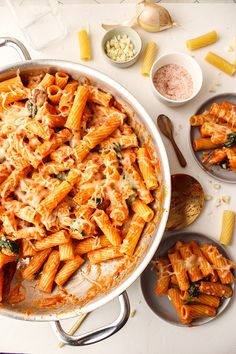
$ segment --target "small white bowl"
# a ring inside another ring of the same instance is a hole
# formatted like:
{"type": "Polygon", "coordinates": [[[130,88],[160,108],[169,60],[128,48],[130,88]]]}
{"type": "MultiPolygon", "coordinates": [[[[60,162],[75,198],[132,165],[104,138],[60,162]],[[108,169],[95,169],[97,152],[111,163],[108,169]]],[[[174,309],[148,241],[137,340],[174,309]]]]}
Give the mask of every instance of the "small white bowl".
{"type": "Polygon", "coordinates": [[[190,56],[186,54],[182,53],[174,52],[176,53],[171,53],[163,55],[156,60],[152,65],[150,78],[153,91],[158,100],[165,104],[169,106],[179,106],[184,104],[188,102],[197,96],[202,86],[203,80],[202,70],[196,60],[195,60],[190,56]],[[164,66],[170,64],[175,64],[183,66],[189,73],[191,75],[193,83],[193,92],[191,96],[184,100],[176,100],[170,99],[162,95],[156,88],[153,82],[153,78],[157,70],[164,66]]]}
{"type": "Polygon", "coordinates": [[[111,64],[121,68],[125,68],[130,66],[134,64],[137,60],[140,54],[142,46],[142,41],[138,33],[133,29],[129,27],[124,26],[120,26],[118,27],[107,31],[103,37],[102,42],[102,50],[106,58],[111,64]],[[111,39],[114,36],[120,35],[124,35],[125,34],[129,37],[133,44],[136,51],[136,54],[132,58],[127,61],[117,61],[113,60],[107,56],[105,49],[105,45],[107,41],[111,39]]]}

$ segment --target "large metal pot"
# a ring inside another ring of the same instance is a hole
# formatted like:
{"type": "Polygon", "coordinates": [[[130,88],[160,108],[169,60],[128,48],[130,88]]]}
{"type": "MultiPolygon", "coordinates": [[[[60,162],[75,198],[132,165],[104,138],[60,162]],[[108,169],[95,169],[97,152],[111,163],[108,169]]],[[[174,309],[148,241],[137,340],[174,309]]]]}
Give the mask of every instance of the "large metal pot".
{"type": "Polygon", "coordinates": [[[0,314],[8,317],[25,320],[38,321],[51,321],[53,329],[60,340],[65,343],[71,345],[83,345],[95,343],[108,337],[118,331],[128,320],[130,311],[129,300],[125,291],[138,277],[146,267],[152,258],[162,238],[167,220],[170,202],[170,174],[167,156],[162,140],[156,127],[150,117],[138,101],[122,86],[107,76],[91,68],[76,63],[58,60],[31,60],[29,53],[23,45],[18,40],[11,38],[0,38],[0,47],[7,45],[13,46],[25,60],[21,63],[13,64],[5,67],[0,70],[0,81],[5,80],[15,75],[18,69],[22,76],[42,71],[55,73],[57,71],[64,71],[69,73],[75,80],[82,76],[88,77],[97,86],[113,94],[116,99],[130,112],[135,112],[135,120],[141,122],[153,144],[160,161],[160,167],[162,179],[161,184],[162,195],[158,218],[156,218],[154,226],[143,244],[143,252],[140,253],[140,257],[129,272],[114,286],[105,293],[89,302],[84,306],[72,305],[68,308],[64,309],[34,309],[26,318],[24,313],[26,308],[19,306],[11,307],[7,305],[0,309],[0,314]],[[120,305],[121,308],[119,317],[109,325],[79,336],[71,336],[64,332],[58,319],[72,318],[81,313],[85,313],[90,312],[114,299],[115,297],[119,297],[120,305]]]}

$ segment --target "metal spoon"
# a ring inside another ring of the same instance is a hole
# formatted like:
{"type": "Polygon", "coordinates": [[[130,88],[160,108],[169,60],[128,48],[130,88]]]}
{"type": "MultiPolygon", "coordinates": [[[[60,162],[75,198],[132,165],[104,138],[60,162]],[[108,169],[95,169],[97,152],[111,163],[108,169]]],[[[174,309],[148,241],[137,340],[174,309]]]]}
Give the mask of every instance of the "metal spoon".
{"type": "Polygon", "coordinates": [[[177,156],[179,162],[182,167],[186,167],[187,163],[183,155],[177,145],[174,139],[173,134],[173,125],[171,121],[166,115],[162,114],[160,114],[157,119],[157,123],[159,128],[164,135],[170,140],[177,156]]]}
{"type": "Polygon", "coordinates": [[[194,222],[199,215],[204,205],[204,192],[202,187],[200,183],[193,177],[189,175],[183,174],[176,174],[171,176],[171,186],[172,191],[171,196],[171,201],[169,217],[166,225],[167,230],[179,230],[189,225],[194,222]]]}

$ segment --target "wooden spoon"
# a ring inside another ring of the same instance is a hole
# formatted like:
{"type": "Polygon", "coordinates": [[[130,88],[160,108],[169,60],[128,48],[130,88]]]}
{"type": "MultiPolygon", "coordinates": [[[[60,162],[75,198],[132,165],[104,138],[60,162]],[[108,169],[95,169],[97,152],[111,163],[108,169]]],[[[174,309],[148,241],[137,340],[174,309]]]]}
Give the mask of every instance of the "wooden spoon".
{"type": "Polygon", "coordinates": [[[161,131],[170,141],[171,142],[177,156],[179,162],[182,167],[186,167],[187,163],[183,155],[177,145],[174,139],[173,134],[173,125],[171,121],[166,115],[162,114],[160,114],[157,119],[157,123],[159,128],[161,131]]]}
{"type": "Polygon", "coordinates": [[[171,190],[172,188],[170,211],[166,227],[168,231],[169,230],[179,230],[184,228],[194,222],[201,212],[204,205],[204,191],[202,187],[198,181],[193,177],[189,175],[183,174],[176,174],[171,176],[171,190]]]}

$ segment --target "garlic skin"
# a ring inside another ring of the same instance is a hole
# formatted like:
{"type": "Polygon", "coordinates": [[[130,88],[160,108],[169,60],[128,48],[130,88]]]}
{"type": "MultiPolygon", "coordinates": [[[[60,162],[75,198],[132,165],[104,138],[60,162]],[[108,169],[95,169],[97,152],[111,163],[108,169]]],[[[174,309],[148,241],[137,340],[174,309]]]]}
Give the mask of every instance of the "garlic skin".
{"type": "Polygon", "coordinates": [[[174,23],[168,11],[163,7],[155,3],[153,3],[145,0],[140,2],[137,5],[137,22],[140,27],[149,32],[158,32],[173,27],[174,23]]]}

